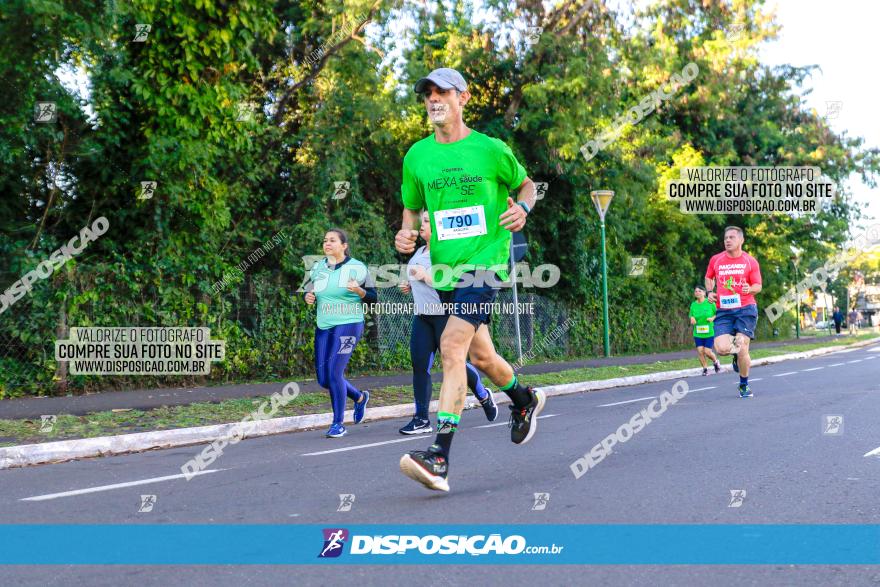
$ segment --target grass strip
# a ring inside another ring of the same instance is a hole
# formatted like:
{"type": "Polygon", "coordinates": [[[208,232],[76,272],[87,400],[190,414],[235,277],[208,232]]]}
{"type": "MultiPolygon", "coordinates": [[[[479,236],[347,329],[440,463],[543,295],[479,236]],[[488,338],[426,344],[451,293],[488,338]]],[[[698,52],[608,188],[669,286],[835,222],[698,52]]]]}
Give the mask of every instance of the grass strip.
{"type": "MultiPolygon", "coordinates": [[[[241,421],[269,397],[227,399],[217,403],[197,403],[181,406],[165,406],[150,410],[118,410],[92,413],[83,416],[59,415],[50,430],[41,432],[42,420],[19,419],[15,420],[0,419],[0,447],[43,442],[209,425],[241,421]]],[[[528,385],[543,386],[607,379],[698,367],[700,363],[694,358],[629,365],[573,369],[552,373],[527,375],[522,378],[528,385]]],[[[276,417],[321,413],[331,411],[327,392],[302,394],[289,404],[280,408],[276,417]]],[[[806,343],[782,347],[752,350],[752,359],[775,356],[827,347],[842,346],[861,340],[875,338],[873,333],[818,343],[806,343]]],[[[370,407],[413,403],[412,389],[408,386],[390,386],[371,390],[370,407]]],[[[438,381],[434,386],[434,398],[438,398],[440,385],[438,381]]],[[[724,363],[729,365],[730,359],[725,358],[724,363]]]]}

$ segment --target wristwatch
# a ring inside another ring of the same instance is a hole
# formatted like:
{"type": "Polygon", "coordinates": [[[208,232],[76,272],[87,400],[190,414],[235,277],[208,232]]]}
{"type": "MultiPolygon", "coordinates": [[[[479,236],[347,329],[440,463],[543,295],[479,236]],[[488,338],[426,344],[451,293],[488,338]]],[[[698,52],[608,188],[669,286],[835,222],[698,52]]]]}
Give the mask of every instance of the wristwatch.
{"type": "Polygon", "coordinates": [[[516,204],[522,207],[523,209],[526,213],[528,215],[531,211],[527,203],[523,201],[518,201],[516,204]]]}

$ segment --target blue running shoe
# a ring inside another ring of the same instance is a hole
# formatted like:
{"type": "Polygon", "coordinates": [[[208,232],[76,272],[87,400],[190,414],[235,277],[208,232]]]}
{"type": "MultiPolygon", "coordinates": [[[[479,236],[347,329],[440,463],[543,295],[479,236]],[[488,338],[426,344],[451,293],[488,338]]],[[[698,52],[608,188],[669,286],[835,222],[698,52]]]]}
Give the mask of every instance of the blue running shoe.
{"type": "Polygon", "coordinates": [[[370,392],[367,390],[362,390],[363,398],[361,402],[355,403],[354,407],[353,416],[353,422],[358,425],[363,419],[365,415],[365,410],[370,398],[370,392]]]}
{"type": "Polygon", "coordinates": [[[753,394],[748,384],[743,385],[738,386],[741,398],[752,398],[753,394]]]}
{"type": "Polygon", "coordinates": [[[334,423],[330,427],[325,436],[329,438],[338,438],[344,436],[347,432],[346,428],[340,423],[334,423]]]}
{"type": "Polygon", "coordinates": [[[496,420],[498,415],[498,411],[492,391],[486,387],[487,395],[485,399],[478,401],[483,409],[488,421],[492,422],[496,420]]]}
{"type": "Polygon", "coordinates": [[[738,358],[737,354],[733,354],[732,357],[732,367],[733,371],[738,373],[739,371],[738,362],[738,358]]]}

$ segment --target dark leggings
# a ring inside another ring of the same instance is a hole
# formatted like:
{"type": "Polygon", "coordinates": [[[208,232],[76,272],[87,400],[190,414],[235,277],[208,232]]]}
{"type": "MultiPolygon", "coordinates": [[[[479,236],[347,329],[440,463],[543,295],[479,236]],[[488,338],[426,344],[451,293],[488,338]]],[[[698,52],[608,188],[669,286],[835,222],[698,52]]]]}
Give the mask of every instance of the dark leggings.
{"type": "Polygon", "coordinates": [[[354,349],[363,332],[364,326],[363,322],[349,324],[338,325],[325,330],[316,327],[314,340],[315,354],[315,366],[318,383],[324,388],[329,390],[333,414],[333,424],[339,424],[343,422],[347,396],[357,403],[362,397],[362,393],[344,378],[344,372],[354,349]]]}
{"type": "MultiPolygon", "coordinates": [[[[428,419],[428,413],[432,392],[431,370],[435,353],[440,347],[441,336],[445,327],[448,317],[443,315],[413,315],[410,343],[411,358],[413,369],[413,387],[417,418],[428,419]]],[[[477,371],[470,363],[466,363],[467,377],[468,386],[479,400],[486,398],[488,394],[477,371]]]]}

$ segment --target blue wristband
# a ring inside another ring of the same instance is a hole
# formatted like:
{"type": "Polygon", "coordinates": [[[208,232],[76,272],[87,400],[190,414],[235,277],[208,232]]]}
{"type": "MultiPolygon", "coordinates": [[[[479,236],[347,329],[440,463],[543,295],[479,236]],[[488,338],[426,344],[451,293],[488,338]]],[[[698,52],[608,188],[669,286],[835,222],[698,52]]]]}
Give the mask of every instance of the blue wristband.
{"type": "Polygon", "coordinates": [[[523,208],[527,215],[529,214],[531,210],[530,209],[528,205],[523,201],[520,201],[516,203],[523,208]]]}

